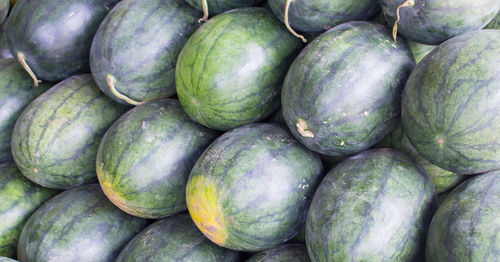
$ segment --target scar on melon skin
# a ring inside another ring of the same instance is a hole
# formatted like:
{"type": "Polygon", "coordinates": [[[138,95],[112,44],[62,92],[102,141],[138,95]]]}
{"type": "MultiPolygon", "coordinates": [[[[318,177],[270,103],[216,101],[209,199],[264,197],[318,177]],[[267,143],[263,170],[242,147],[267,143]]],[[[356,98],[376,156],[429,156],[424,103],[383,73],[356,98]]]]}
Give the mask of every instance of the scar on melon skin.
{"type": "Polygon", "coordinates": [[[310,131],[307,123],[306,120],[302,119],[303,118],[298,118],[296,125],[297,129],[297,130],[303,137],[307,137],[312,138],[314,137],[314,133],[311,131],[310,131]]]}

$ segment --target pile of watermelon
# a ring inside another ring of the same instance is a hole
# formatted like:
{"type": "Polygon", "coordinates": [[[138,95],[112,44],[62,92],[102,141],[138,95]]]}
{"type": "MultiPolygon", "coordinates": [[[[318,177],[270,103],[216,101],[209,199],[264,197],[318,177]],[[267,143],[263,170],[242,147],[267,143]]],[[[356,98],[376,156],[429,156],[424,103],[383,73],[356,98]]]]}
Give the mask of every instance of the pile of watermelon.
{"type": "Polygon", "coordinates": [[[500,0],[120,0],[0,0],[0,241],[0,261],[268,261],[429,261],[500,261],[500,0]]]}

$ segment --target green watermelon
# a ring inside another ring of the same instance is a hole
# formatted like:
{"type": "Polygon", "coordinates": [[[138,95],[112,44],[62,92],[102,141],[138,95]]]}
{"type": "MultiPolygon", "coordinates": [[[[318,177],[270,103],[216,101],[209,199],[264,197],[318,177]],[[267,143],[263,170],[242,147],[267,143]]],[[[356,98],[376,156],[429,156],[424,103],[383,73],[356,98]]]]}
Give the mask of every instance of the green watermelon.
{"type": "Polygon", "coordinates": [[[228,130],[248,123],[260,121],[274,112],[280,106],[279,97],[282,82],[290,63],[301,46],[300,41],[290,35],[278,20],[266,9],[257,7],[237,9],[224,13],[213,18],[196,31],[188,41],[180,53],[176,69],[176,86],[179,99],[186,113],[196,121],[210,128],[221,130],[228,130]]]}
{"type": "Polygon", "coordinates": [[[14,159],[22,173],[29,179],[36,183],[46,187],[58,189],[65,189],[97,180],[95,161],[98,147],[102,137],[109,126],[127,109],[114,102],[99,90],[90,73],[71,77],[59,83],[33,101],[21,114],[14,127],[11,144],[14,159]]]}
{"type": "Polygon", "coordinates": [[[499,11],[492,21],[484,28],[486,29],[500,29],[500,11],[499,11]]]}
{"type": "Polygon", "coordinates": [[[27,71],[30,71],[35,84],[38,85],[38,78],[50,81],[61,80],[73,75],[89,72],[89,53],[93,37],[101,21],[109,11],[120,0],[45,0],[41,1],[27,0],[20,0],[14,7],[9,17],[6,30],[8,44],[12,54],[19,59],[27,71]]]}
{"type": "Polygon", "coordinates": [[[121,103],[136,105],[140,102],[169,96],[175,94],[175,65],[179,54],[186,41],[198,26],[197,20],[199,13],[182,1],[176,0],[124,0],[115,6],[102,22],[95,36],[90,53],[90,63],[92,74],[101,90],[116,101],[121,103]]]}
{"type": "Polygon", "coordinates": [[[206,238],[196,227],[188,214],[182,214],[160,220],[154,223],[134,237],[121,252],[116,261],[117,262],[134,262],[139,261],[143,262],[162,261],[190,262],[194,261],[219,262],[236,262],[239,258],[238,252],[219,247],[206,238]]]}
{"type": "Polygon", "coordinates": [[[8,47],[5,30],[6,28],[6,23],[4,23],[0,28],[0,59],[8,58],[12,58],[13,57],[8,47]]]}
{"type": "Polygon", "coordinates": [[[297,262],[309,262],[310,260],[307,251],[306,246],[302,244],[287,244],[269,250],[260,252],[254,255],[249,259],[245,262],[288,262],[292,261],[297,262]]]}
{"type": "Polygon", "coordinates": [[[282,97],[282,108],[284,118],[293,135],[308,148],[319,153],[332,156],[350,155],[370,147],[389,134],[399,121],[401,91],[415,63],[408,46],[403,41],[394,43],[387,28],[379,24],[368,22],[348,22],[335,27],[320,36],[303,49],[290,68],[283,84],[282,97]]]}
{"type": "Polygon", "coordinates": [[[359,0],[355,1],[349,0],[269,0],[268,2],[276,16],[282,21],[284,21],[286,2],[290,2],[288,17],[290,26],[294,29],[304,32],[320,32],[325,31],[337,25],[348,21],[361,20],[367,20],[373,17],[380,9],[377,1],[369,0],[359,0]]]}
{"type": "Polygon", "coordinates": [[[500,168],[500,120],[499,116],[500,106],[500,30],[477,30],[453,38],[442,44],[423,59],[417,66],[409,78],[404,90],[402,100],[402,118],[403,128],[411,143],[422,156],[436,166],[460,174],[476,174],[500,168]]]}
{"type": "Polygon", "coordinates": [[[16,249],[19,236],[24,225],[33,212],[44,202],[57,193],[57,191],[41,187],[24,178],[17,168],[14,162],[5,162],[0,165],[0,244],[0,256],[16,257],[16,249]]]}
{"type": "Polygon", "coordinates": [[[453,262],[478,261],[496,262],[500,260],[500,171],[493,171],[488,173],[476,176],[463,183],[452,191],[448,195],[435,214],[429,229],[426,246],[426,257],[428,262],[455,261],[453,262]]]}
{"type": "Polygon", "coordinates": [[[146,220],[126,214],[109,202],[97,184],[89,184],[65,191],[46,202],[30,217],[22,231],[17,248],[19,261],[77,261],[81,262],[88,261],[96,262],[105,261],[114,261],[123,247],[141,230],[148,224],[146,220]]]}
{"type": "Polygon", "coordinates": [[[438,46],[433,45],[429,45],[423,44],[409,40],[406,42],[408,43],[416,61],[418,63],[428,54],[438,46]]]}
{"type": "Polygon", "coordinates": [[[321,178],[322,168],[319,157],[296,141],[288,131],[276,124],[250,124],[235,129],[226,133],[213,142],[197,161],[191,172],[186,189],[186,200],[189,212],[197,227],[213,242],[224,247],[241,251],[262,251],[282,244],[294,237],[304,222],[312,195],[321,178]]]}
{"type": "Polygon", "coordinates": [[[11,148],[11,137],[15,122],[25,107],[33,100],[51,86],[45,83],[37,87],[32,87],[32,83],[30,77],[18,63],[12,58],[0,59],[0,162],[6,161],[12,159],[11,148]]]}
{"type": "Polygon", "coordinates": [[[209,14],[216,15],[224,12],[229,10],[244,7],[258,6],[265,0],[184,0],[194,8],[205,13],[205,16],[201,20],[207,20],[209,14]]]}
{"type": "Polygon", "coordinates": [[[148,102],[138,106],[128,112],[115,122],[106,133],[99,147],[97,158],[97,173],[102,189],[109,199],[117,206],[128,213],[136,216],[150,218],[160,218],[186,210],[185,193],[185,187],[192,167],[205,148],[217,137],[218,133],[194,122],[185,114],[177,100],[165,99],[148,102]]]}
{"type": "Polygon", "coordinates": [[[310,207],[306,224],[306,242],[311,261],[423,261],[423,254],[425,243],[425,233],[435,210],[436,198],[432,182],[423,169],[405,155],[393,149],[375,149],[364,152],[345,160],[328,173],[321,183],[316,192],[310,207]]]}
{"type": "Polygon", "coordinates": [[[384,13],[390,25],[395,25],[398,12],[401,18],[395,27],[394,38],[396,37],[396,32],[413,41],[430,45],[437,45],[454,36],[470,31],[480,29],[490,22],[500,9],[500,1],[496,0],[390,0],[381,0],[380,2],[384,13]]]}
{"type": "Polygon", "coordinates": [[[447,191],[451,189],[460,183],[465,177],[465,176],[449,171],[440,168],[432,164],[420,155],[415,149],[408,139],[407,135],[405,134],[400,125],[398,125],[391,134],[375,146],[380,147],[389,147],[394,148],[404,153],[409,156],[417,162],[420,166],[424,168],[434,183],[435,187],[437,193],[441,193],[447,191]]]}
{"type": "Polygon", "coordinates": [[[10,1],[8,0],[0,0],[0,24],[2,24],[6,19],[9,12],[10,6],[10,1]]]}

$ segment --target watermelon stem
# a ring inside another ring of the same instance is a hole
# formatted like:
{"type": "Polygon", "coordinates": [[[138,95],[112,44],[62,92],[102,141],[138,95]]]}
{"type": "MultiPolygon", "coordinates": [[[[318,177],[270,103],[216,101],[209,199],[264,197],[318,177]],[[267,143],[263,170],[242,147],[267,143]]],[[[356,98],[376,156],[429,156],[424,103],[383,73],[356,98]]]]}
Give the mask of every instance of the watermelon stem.
{"type": "Polygon", "coordinates": [[[114,95],[120,99],[121,99],[130,104],[135,106],[141,104],[142,102],[137,101],[130,98],[118,92],[118,91],[115,86],[116,84],[116,79],[113,75],[109,74],[107,74],[107,79],[106,77],[108,87],[113,94],[114,95]]]}
{"type": "Polygon", "coordinates": [[[307,123],[305,119],[299,118],[296,124],[297,130],[303,137],[307,137],[312,138],[314,137],[314,133],[312,131],[308,130],[309,128],[307,123]]]}
{"type": "Polygon", "coordinates": [[[34,86],[37,87],[40,82],[42,82],[43,81],[37,79],[36,75],[35,75],[29,66],[26,61],[26,58],[23,52],[19,51],[18,50],[17,56],[18,60],[22,66],[27,72],[33,80],[34,82],[34,86]]]}
{"type": "Polygon", "coordinates": [[[400,20],[400,9],[404,7],[410,7],[415,5],[415,1],[413,0],[407,0],[398,6],[396,12],[397,18],[394,25],[393,30],[393,35],[394,41],[398,41],[397,40],[398,24],[400,20]]]}
{"type": "Polygon", "coordinates": [[[201,0],[204,13],[203,17],[198,20],[198,23],[205,22],[209,21],[208,20],[209,14],[207,0],[201,0]]]}
{"type": "Polygon", "coordinates": [[[289,23],[289,8],[293,0],[287,0],[285,5],[284,18],[284,22],[286,26],[286,27],[295,37],[300,38],[305,44],[307,41],[307,40],[304,36],[299,34],[293,30],[289,23]]]}

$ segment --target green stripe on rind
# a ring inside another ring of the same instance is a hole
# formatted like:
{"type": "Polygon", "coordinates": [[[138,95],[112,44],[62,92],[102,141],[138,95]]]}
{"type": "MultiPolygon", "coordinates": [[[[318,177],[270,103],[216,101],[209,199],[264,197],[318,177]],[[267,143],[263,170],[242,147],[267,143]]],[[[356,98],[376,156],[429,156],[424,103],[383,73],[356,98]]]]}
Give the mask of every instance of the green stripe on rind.
{"type": "Polygon", "coordinates": [[[306,225],[306,242],[311,261],[371,261],[375,262],[390,261],[424,261],[416,259],[423,253],[425,242],[425,232],[435,210],[435,192],[431,181],[422,169],[409,158],[396,150],[388,149],[378,149],[366,151],[350,158],[341,163],[326,175],[314,196],[308,215],[306,225]]]}
{"type": "Polygon", "coordinates": [[[0,59],[11,58],[13,57],[8,47],[5,30],[6,26],[6,22],[5,24],[4,22],[0,28],[0,59]]]}
{"type": "Polygon", "coordinates": [[[12,55],[22,51],[26,57],[27,63],[38,78],[50,81],[58,81],[74,75],[89,72],[89,53],[93,37],[100,23],[109,11],[120,0],[55,0],[33,1],[24,0],[15,4],[9,16],[7,23],[7,39],[12,55]]]}
{"type": "Polygon", "coordinates": [[[175,93],[175,66],[179,53],[191,34],[199,27],[197,21],[201,14],[190,7],[182,1],[174,0],[125,0],[118,3],[102,22],[93,41],[90,56],[90,63],[93,76],[101,90],[118,102],[126,104],[128,103],[112,94],[107,83],[107,74],[112,75],[116,80],[115,87],[119,93],[137,101],[146,101],[158,98],[167,97],[175,93]]]}
{"type": "Polygon", "coordinates": [[[192,121],[183,111],[177,100],[167,99],[145,103],[129,111],[113,124],[104,137],[100,145],[97,157],[97,174],[102,187],[110,200],[123,210],[135,216],[151,218],[160,218],[186,210],[185,193],[186,184],[192,167],[205,148],[218,136],[218,132],[211,130],[192,121]]]}
{"type": "MultiPolygon", "coordinates": [[[[398,32],[406,38],[421,43],[433,45],[437,45],[452,37],[466,32],[480,29],[490,22],[500,8],[500,1],[496,0],[476,0],[472,1],[468,0],[415,0],[415,5],[412,7],[404,7],[400,9],[400,15],[401,19],[398,25],[398,32]]],[[[395,25],[397,7],[407,0],[382,0],[381,5],[383,10],[390,25],[395,25]]]]}
{"type": "Polygon", "coordinates": [[[500,120],[498,112],[500,112],[500,98],[499,94],[500,82],[500,30],[479,30],[455,37],[442,44],[419,63],[409,78],[403,93],[402,102],[402,121],[404,130],[415,149],[426,159],[438,167],[460,174],[475,174],[500,168],[500,120]]]}
{"type": "Polygon", "coordinates": [[[388,136],[376,145],[376,147],[390,147],[398,150],[406,154],[416,161],[420,166],[424,168],[432,180],[435,186],[436,191],[438,194],[447,191],[451,189],[457,185],[465,179],[465,176],[446,170],[440,168],[434,165],[421,156],[416,150],[410,142],[407,136],[403,131],[400,124],[398,125],[389,136],[388,136]]]}
{"type": "Polygon", "coordinates": [[[427,239],[426,252],[427,261],[431,262],[452,261],[456,262],[475,261],[482,261],[493,262],[498,261],[500,248],[500,218],[499,214],[500,206],[500,171],[493,171],[472,178],[463,183],[452,191],[446,198],[437,211],[430,226],[427,239]]]}
{"type": "Polygon", "coordinates": [[[290,68],[283,84],[282,97],[283,116],[294,136],[311,150],[331,156],[349,155],[370,147],[387,135],[396,125],[399,120],[400,108],[400,95],[407,78],[415,64],[409,49],[404,41],[393,42],[388,29],[378,24],[367,22],[348,22],[333,28],[316,39],[303,49],[290,68]],[[314,137],[305,137],[300,134],[296,126],[300,117],[307,122],[308,130],[314,133],[314,137]]]}
{"type": "Polygon", "coordinates": [[[163,261],[190,262],[195,261],[218,262],[237,262],[240,256],[237,252],[220,247],[208,240],[196,227],[188,214],[180,214],[156,222],[135,236],[121,252],[116,261],[117,262],[158,261],[163,261]]]}
{"type": "MultiPolygon", "coordinates": [[[[260,5],[264,0],[207,0],[208,10],[211,16],[219,14],[229,10],[238,8],[256,6],[260,5]]],[[[202,0],[184,0],[194,8],[200,11],[203,11],[202,0]]]]}
{"type": "Polygon", "coordinates": [[[33,82],[29,76],[16,60],[9,58],[9,59],[0,59],[0,162],[6,161],[12,159],[11,148],[11,137],[15,122],[25,107],[33,100],[51,86],[49,83],[42,83],[37,87],[33,87],[33,82]]]}
{"type": "Polygon", "coordinates": [[[187,197],[188,209],[192,216],[196,206],[192,202],[192,197],[196,190],[202,191],[207,189],[194,188],[193,181],[201,179],[216,184],[216,190],[210,197],[216,199],[222,214],[223,229],[227,232],[227,237],[221,245],[231,249],[245,251],[260,251],[277,246],[292,238],[304,223],[312,194],[319,183],[322,175],[322,166],[318,156],[304,147],[297,141],[283,128],[274,124],[250,124],[230,131],[223,135],[210,145],[198,160],[191,172],[187,187],[187,197]]]}
{"type": "MultiPolygon", "coordinates": [[[[371,18],[380,10],[377,1],[369,0],[345,1],[347,0],[301,0],[292,2],[289,9],[289,24],[295,29],[305,32],[320,32],[325,31],[339,24],[350,21],[366,20],[371,18]]],[[[269,0],[269,5],[276,16],[282,21],[284,21],[284,13],[286,0],[269,0]]]]}
{"type": "Polygon", "coordinates": [[[0,165],[0,229],[0,256],[16,257],[16,249],[19,236],[24,225],[33,212],[43,203],[58,192],[57,191],[41,187],[24,178],[14,163],[6,162],[0,165]]]}
{"type": "Polygon", "coordinates": [[[300,41],[287,32],[283,25],[267,10],[263,8],[243,8],[230,11],[214,17],[195,32],[185,45],[179,57],[176,69],[176,86],[179,99],[185,111],[196,121],[210,128],[221,130],[228,130],[249,123],[261,120],[268,116],[279,107],[279,95],[283,79],[291,62],[301,45],[300,41]]]}
{"type": "Polygon", "coordinates": [[[95,161],[98,147],[102,137],[109,126],[127,109],[113,101],[100,91],[89,73],[71,77],[59,83],[33,101],[21,114],[15,125],[11,141],[13,157],[22,173],[29,179],[40,185],[51,188],[64,189],[97,180],[95,161]]]}
{"type": "Polygon", "coordinates": [[[497,12],[497,14],[493,19],[485,28],[486,29],[500,29],[500,10],[498,14],[497,12]]]}
{"type": "Polygon", "coordinates": [[[106,261],[114,261],[123,247],[141,230],[147,225],[146,220],[131,216],[123,212],[109,202],[97,184],[91,184],[72,189],[61,193],[45,203],[31,216],[22,231],[18,246],[18,258],[22,261],[91,261],[95,262],[106,261]]]}
{"type": "Polygon", "coordinates": [[[287,244],[269,250],[260,252],[254,255],[249,259],[245,262],[280,262],[280,261],[284,262],[288,261],[301,262],[309,262],[310,260],[308,255],[306,246],[302,244],[287,244]]]}

